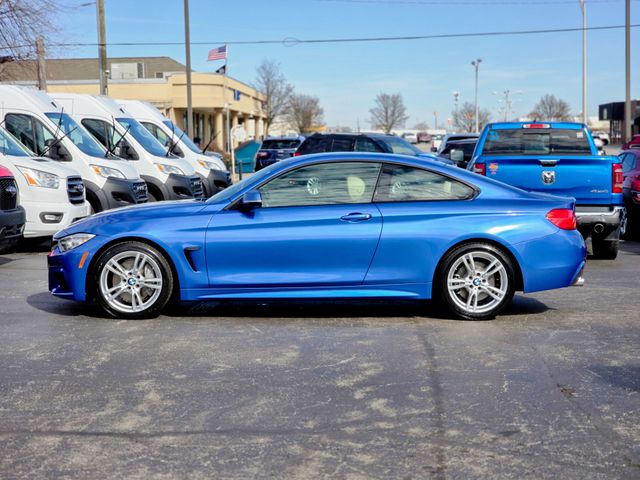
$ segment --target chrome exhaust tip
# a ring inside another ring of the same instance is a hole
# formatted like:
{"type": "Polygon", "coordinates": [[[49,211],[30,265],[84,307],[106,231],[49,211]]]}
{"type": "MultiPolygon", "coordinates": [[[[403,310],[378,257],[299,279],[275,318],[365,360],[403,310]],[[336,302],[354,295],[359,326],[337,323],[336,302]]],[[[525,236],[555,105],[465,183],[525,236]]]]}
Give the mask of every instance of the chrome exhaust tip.
{"type": "Polygon", "coordinates": [[[602,233],[604,230],[604,225],[600,223],[599,223],[594,226],[594,232],[598,234],[602,233]]]}

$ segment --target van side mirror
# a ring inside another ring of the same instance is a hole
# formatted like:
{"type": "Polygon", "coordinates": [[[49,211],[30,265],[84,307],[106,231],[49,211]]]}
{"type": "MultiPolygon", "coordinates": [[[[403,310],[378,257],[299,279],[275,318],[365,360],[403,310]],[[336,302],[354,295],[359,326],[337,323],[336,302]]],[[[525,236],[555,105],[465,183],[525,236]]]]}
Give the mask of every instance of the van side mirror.
{"type": "Polygon", "coordinates": [[[69,162],[73,160],[71,155],[64,145],[57,141],[50,139],[45,144],[47,148],[46,156],[56,161],[62,161],[69,162]]]}
{"type": "Polygon", "coordinates": [[[239,208],[243,210],[250,210],[254,208],[258,208],[262,206],[262,200],[261,193],[257,190],[252,190],[245,193],[241,199],[239,204],[239,208]]]}
{"type": "Polygon", "coordinates": [[[119,157],[130,160],[139,160],[139,156],[133,147],[129,143],[127,140],[123,139],[119,141],[118,155],[119,157]]]}
{"type": "Polygon", "coordinates": [[[450,152],[450,159],[455,162],[459,165],[464,164],[464,151],[462,150],[452,149],[450,152]]]}
{"type": "Polygon", "coordinates": [[[184,157],[184,153],[177,143],[173,143],[173,144],[172,148],[170,145],[169,149],[171,153],[178,156],[182,158],[184,157]]]}

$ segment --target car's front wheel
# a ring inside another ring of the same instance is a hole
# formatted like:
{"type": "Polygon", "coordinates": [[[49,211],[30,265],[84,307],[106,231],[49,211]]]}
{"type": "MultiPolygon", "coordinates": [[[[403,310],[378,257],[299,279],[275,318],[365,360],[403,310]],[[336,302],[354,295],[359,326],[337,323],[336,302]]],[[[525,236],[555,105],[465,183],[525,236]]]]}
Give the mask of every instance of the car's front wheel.
{"type": "Polygon", "coordinates": [[[157,316],[170,300],[174,286],[174,281],[172,271],[167,261],[159,251],[149,245],[138,242],[122,242],[111,247],[101,255],[95,269],[95,283],[97,287],[96,296],[101,307],[110,315],[117,318],[134,319],[148,318],[157,316]]]}
{"type": "Polygon", "coordinates": [[[458,247],[449,253],[443,261],[440,280],[440,297],[449,310],[457,316],[468,320],[483,320],[493,318],[512,300],[515,290],[515,281],[514,268],[510,259],[500,250],[492,245],[483,243],[473,243],[458,247]]]}

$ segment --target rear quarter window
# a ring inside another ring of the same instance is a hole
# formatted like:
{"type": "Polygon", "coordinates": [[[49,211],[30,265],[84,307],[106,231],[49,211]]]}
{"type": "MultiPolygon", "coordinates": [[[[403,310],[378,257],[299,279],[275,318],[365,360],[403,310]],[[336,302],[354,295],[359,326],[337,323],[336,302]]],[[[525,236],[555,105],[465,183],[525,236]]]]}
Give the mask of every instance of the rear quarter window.
{"type": "Polygon", "coordinates": [[[494,129],[489,131],[482,150],[482,155],[591,155],[591,148],[586,135],[582,129],[557,129],[553,128],[535,129],[519,128],[515,129],[494,129]]]}

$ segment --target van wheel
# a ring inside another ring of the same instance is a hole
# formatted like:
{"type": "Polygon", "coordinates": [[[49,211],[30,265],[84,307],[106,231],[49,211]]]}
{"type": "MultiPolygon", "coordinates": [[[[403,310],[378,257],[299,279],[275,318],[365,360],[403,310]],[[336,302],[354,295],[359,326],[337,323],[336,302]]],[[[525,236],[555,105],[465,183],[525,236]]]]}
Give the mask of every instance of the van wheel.
{"type": "Polygon", "coordinates": [[[619,244],[619,240],[604,240],[592,239],[593,256],[597,259],[607,259],[612,260],[616,258],[618,254],[619,244]]]}
{"type": "Polygon", "coordinates": [[[147,196],[147,202],[149,203],[156,202],[160,201],[159,197],[150,191],[148,191],[147,196]]]}
{"type": "Polygon", "coordinates": [[[493,318],[511,302],[515,291],[515,277],[514,268],[509,258],[500,250],[492,245],[484,243],[472,243],[458,247],[448,254],[443,261],[439,283],[440,296],[446,307],[454,314],[462,319],[475,320],[484,320],[493,318]]]}
{"type": "Polygon", "coordinates": [[[174,280],[171,268],[164,256],[156,249],[146,244],[138,242],[122,242],[111,247],[101,255],[96,265],[94,283],[97,287],[96,296],[101,307],[110,315],[116,318],[137,319],[156,317],[170,300],[174,286],[174,280]]]}

